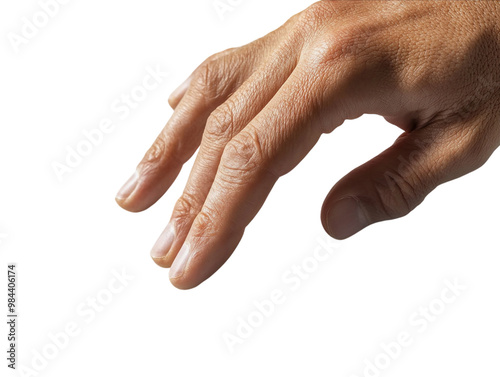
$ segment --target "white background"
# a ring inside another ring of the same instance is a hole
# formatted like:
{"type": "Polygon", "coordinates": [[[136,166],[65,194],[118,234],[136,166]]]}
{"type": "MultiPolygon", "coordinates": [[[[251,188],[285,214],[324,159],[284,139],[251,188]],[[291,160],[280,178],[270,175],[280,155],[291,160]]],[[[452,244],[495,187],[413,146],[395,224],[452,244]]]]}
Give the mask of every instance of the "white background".
{"type": "MultiPolygon", "coordinates": [[[[148,253],[167,221],[186,180],[191,160],[167,194],[151,209],[139,214],[127,213],[114,203],[114,194],[131,173],[172,112],[167,103],[168,94],[207,56],[224,49],[245,44],[282,25],[289,17],[310,5],[310,1],[243,0],[221,20],[210,0],[69,1],[17,54],[8,39],[8,32],[20,33],[24,17],[31,19],[40,8],[37,0],[1,3],[0,26],[3,37],[0,47],[0,172],[2,178],[0,204],[0,271],[1,313],[6,312],[7,262],[18,263],[19,363],[32,369],[34,354],[52,349],[50,335],[62,332],[68,323],[75,323],[80,331],[34,376],[194,376],[205,375],[230,376],[362,376],[366,361],[374,361],[382,352],[381,343],[393,341],[400,331],[409,331],[414,341],[380,374],[386,376],[499,375],[500,320],[498,227],[500,157],[497,152],[482,169],[435,190],[416,211],[402,219],[375,225],[346,241],[334,243],[336,250],[328,260],[321,262],[296,291],[281,278],[284,273],[310,259],[320,240],[328,240],[319,219],[322,201],[337,179],[389,146],[401,131],[372,115],[348,123],[323,139],[297,169],[280,180],[231,259],[212,278],[191,291],[179,291],[169,284],[168,271],[155,266],[148,253]],[[66,149],[83,139],[82,132],[97,127],[102,118],[111,118],[117,127],[60,183],[50,165],[55,161],[64,161],[66,149]],[[160,66],[171,75],[124,121],[109,108],[112,102],[141,82],[147,67],[160,66]],[[268,299],[275,288],[282,291],[286,300],[231,353],[223,334],[235,334],[240,318],[247,319],[256,309],[254,302],[268,299]],[[421,334],[409,321],[413,312],[439,298],[446,281],[457,279],[468,288],[421,334]],[[135,278],[89,323],[76,311],[90,298],[103,293],[116,272],[124,270],[135,278]]],[[[0,331],[1,354],[0,375],[11,375],[6,366],[7,326],[0,331]]]]}

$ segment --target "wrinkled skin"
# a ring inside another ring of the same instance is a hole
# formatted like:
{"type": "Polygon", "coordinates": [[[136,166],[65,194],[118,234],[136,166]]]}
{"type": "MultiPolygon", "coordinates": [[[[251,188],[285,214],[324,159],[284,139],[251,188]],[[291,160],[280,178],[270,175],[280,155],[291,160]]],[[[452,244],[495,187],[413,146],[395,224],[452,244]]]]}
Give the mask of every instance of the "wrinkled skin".
{"type": "Polygon", "coordinates": [[[404,216],[416,207],[436,186],[475,170],[487,160],[500,143],[500,3],[495,1],[454,1],[319,1],[292,18],[279,29],[248,45],[218,53],[207,59],[168,100],[175,112],[138,167],[137,171],[117,196],[118,204],[130,211],[142,211],[156,202],[172,184],[184,163],[200,148],[183,194],[176,203],[169,225],[152,250],[152,257],[159,266],[170,267],[170,280],[178,289],[192,288],[211,276],[229,257],[242,237],[245,228],[259,210],[277,179],[294,168],[314,146],[322,134],[329,133],[345,121],[367,113],[380,115],[404,131],[390,148],[348,174],[335,185],[325,200],[321,216],[324,227],[333,238],[345,239],[372,223],[404,216]]]}

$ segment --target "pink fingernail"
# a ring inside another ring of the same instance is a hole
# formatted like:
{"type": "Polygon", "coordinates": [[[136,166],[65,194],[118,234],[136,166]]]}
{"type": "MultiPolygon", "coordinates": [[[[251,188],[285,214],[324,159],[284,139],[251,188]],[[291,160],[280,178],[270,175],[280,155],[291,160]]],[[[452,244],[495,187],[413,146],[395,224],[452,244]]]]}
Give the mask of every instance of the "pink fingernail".
{"type": "Polygon", "coordinates": [[[173,263],[170,270],[169,275],[170,278],[177,278],[183,275],[190,255],[189,245],[185,243],[180,250],[173,263]]]}
{"type": "Polygon", "coordinates": [[[137,172],[135,172],[126,182],[119,191],[116,196],[116,198],[120,200],[124,200],[128,198],[130,195],[135,189],[137,185],[138,181],[138,177],[139,177],[137,172]]]}
{"type": "Polygon", "coordinates": [[[169,223],[156,242],[153,247],[151,251],[151,258],[162,258],[166,256],[170,250],[175,238],[175,233],[173,225],[169,223]]]}

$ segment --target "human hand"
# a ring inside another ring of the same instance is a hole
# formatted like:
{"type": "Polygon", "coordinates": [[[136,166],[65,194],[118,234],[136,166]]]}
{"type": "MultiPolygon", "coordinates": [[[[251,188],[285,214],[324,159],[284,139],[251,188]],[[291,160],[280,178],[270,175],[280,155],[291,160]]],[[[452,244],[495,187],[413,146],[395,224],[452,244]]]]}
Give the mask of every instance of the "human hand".
{"type": "Polygon", "coordinates": [[[381,115],[404,131],[390,148],[348,174],[333,187],[323,205],[321,219],[326,231],[335,238],[344,239],[373,223],[407,215],[438,185],[479,168],[500,144],[500,3],[484,1],[319,1],[292,18],[281,28],[248,45],[217,54],[207,59],[169,99],[174,114],[137,168],[136,172],[117,195],[117,202],[128,211],[142,211],[156,202],[174,181],[183,164],[200,148],[184,191],[176,204],[169,224],[150,253],[158,266],[171,267],[170,279],[177,288],[192,288],[211,276],[229,257],[242,237],[245,228],[257,213],[277,179],[293,169],[311,149],[322,135],[329,133],[345,121],[368,113],[381,115]]]}

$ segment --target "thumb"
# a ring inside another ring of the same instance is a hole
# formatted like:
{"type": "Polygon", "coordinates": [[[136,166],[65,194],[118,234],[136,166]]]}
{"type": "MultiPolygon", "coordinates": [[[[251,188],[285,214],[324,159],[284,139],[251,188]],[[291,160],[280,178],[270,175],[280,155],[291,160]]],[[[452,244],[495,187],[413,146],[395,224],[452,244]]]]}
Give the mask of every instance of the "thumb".
{"type": "Polygon", "coordinates": [[[373,159],[352,171],[338,182],[329,193],[323,205],[321,217],[324,228],[334,238],[345,239],[371,224],[385,220],[398,218],[406,215],[422,202],[427,195],[440,184],[468,173],[481,166],[493,152],[495,146],[484,135],[484,127],[463,124],[452,127],[444,125],[440,127],[430,126],[402,134],[391,147],[373,159]]]}

